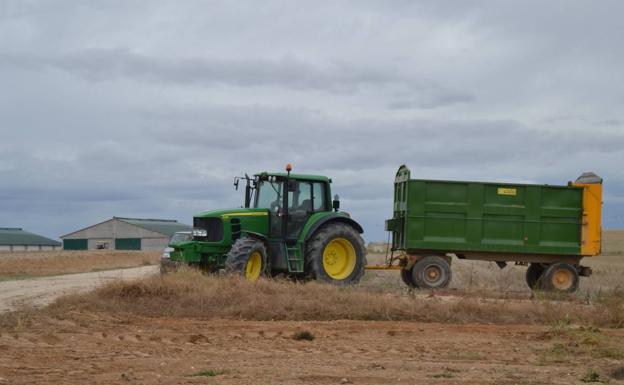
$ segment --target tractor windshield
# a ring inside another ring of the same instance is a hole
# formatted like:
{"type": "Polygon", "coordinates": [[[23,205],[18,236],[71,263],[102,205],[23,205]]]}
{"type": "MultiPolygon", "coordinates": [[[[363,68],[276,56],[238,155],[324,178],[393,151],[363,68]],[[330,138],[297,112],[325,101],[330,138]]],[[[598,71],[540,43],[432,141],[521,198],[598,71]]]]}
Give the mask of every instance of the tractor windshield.
{"type": "Polygon", "coordinates": [[[255,203],[254,208],[263,208],[270,209],[272,212],[277,207],[282,207],[282,181],[273,181],[265,180],[259,182],[256,195],[255,203]]]}

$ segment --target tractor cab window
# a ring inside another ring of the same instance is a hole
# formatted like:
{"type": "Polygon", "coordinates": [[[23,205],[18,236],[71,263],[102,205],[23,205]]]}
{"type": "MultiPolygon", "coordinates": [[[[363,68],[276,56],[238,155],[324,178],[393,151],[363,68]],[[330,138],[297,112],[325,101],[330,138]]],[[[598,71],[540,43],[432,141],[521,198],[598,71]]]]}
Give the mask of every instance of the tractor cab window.
{"type": "Polygon", "coordinates": [[[264,180],[259,182],[254,207],[257,208],[264,208],[269,210],[269,231],[271,236],[278,237],[282,235],[282,220],[281,216],[283,203],[283,185],[282,181],[270,180],[264,180]]]}
{"type": "Polygon", "coordinates": [[[313,184],[310,182],[300,181],[296,181],[294,185],[293,191],[289,191],[289,217],[287,229],[288,229],[288,238],[294,238],[298,237],[309,216],[314,213],[313,197],[312,193],[313,189],[313,184]]]}
{"type": "Polygon", "coordinates": [[[282,191],[282,181],[270,181],[266,180],[259,183],[258,191],[256,195],[255,208],[265,208],[274,211],[282,206],[282,201],[281,197],[282,191]]]}
{"type": "Polygon", "coordinates": [[[326,197],[325,193],[324,184],[316,181],[313,185],[313,209],[315,212],[328,210],[326,208],[326,197]]]}

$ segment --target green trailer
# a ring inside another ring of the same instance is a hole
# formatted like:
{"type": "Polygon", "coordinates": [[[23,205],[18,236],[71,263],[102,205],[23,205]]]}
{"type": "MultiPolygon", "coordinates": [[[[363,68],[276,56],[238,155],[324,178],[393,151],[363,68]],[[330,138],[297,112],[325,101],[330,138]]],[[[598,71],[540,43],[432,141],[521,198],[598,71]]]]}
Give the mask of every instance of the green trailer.
{"type": "Polygon", "coordinates": [[[602,179],[592,173],[585,173],[575,181],[563,186],[507,183],[493,183],[412,179],[407,166],[400,166],[395,178],[393,218],[386,221],[386,229],[392,233],[392,252],[397,254],[403,280],[409,286],[423,288],[444,288],[451,282],[451,258],[493,261],[503,268],[509,261],[528,266],[526,277],[527,283],[532,289],[538,289],[572,292],[578,288],[579,277],[591,275],[591,268],[580,266],[581,258],[600,255],[601,232],[602,179]]]}

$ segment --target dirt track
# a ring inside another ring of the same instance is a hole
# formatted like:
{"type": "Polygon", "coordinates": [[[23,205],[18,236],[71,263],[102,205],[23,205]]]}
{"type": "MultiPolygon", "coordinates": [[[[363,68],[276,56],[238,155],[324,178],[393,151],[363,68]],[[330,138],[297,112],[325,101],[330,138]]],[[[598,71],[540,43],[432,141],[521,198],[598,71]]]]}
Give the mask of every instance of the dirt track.
{"type": "Polygon", "coordinates": [[[43,306],[48,304],[61,295],[73,292],[87,291],[112,280],[121,279],[132,279],[156,273],[158,270],[158,266],[146,266],[135,268],[121,269],[97,272],[61,275],[49,277],[15,280],[0,282],[0,312],[4,312],[14,310],[22,305],[26,305],[43,306]]]}

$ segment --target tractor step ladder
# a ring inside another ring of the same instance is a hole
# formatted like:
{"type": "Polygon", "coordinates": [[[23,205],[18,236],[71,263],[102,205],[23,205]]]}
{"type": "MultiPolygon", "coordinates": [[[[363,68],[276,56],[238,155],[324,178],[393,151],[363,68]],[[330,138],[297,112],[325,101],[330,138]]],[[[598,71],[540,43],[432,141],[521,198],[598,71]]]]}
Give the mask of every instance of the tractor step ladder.
{"type": "Polygon", "coordinates": [[[289,272],[301,273],[304,272],[304,260],[299,247],[289,247],[285,246],[287,261],[289,272]]]}

